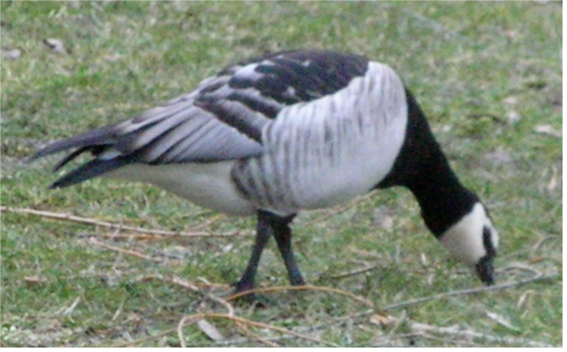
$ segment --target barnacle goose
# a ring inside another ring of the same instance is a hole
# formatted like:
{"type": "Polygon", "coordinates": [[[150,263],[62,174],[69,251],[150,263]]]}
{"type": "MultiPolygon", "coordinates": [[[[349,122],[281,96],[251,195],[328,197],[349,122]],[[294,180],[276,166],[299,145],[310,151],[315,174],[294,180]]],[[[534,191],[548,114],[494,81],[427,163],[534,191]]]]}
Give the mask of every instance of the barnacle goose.
{"type": "Polygon", "coordinates": [[[488,212],[477,196],[459,182],[435,138],[419,105],[396,73],[388,66],[359,56],[327,51],[302,51],[298,50],[267,54],[235,64],[204,80],[192,91],[131,119],[51,143],[37,152],[31,159],[70,149],[74,150],[55,166],[55,172],[84,152],[90,152],[94,158],[58,179],[50,188],[67,187],[98,176],[150,183],[205,207],[229,214],[257,216],[257,232],[251,257],[242,277],[235,285],[237,293],[253,289],[260,256],[267,241],[273,236],[286,267],[291,285],[301,285],[305,283],[294,258],[289,224],[300,210],[329,207],[370,191],[395,186],[406,186],[418,200],[425,225],[456,259],[468,265],[485,284],[493,284],[493,263],[499,238],[488,212]]]}

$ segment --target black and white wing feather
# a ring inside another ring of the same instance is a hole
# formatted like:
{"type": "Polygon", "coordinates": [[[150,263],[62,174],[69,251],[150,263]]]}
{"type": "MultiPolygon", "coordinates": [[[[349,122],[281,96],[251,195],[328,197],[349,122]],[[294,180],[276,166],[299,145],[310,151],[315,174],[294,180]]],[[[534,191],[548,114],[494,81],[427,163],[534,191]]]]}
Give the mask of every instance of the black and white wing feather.
{"type": "Polygon", "coordinates": [[[282,109],[299,103],[312,101],[336,92],[345,87],[354,77],[364,75],[369,62],[363,57],[320,51],[292,51],[268,55],[236,64],[203,81],[191,92],[150,110],[133,119],[89,131],[71,138],[54,142],[37,152],[31,159],[66,150],[75,150],[58,163],[55,169],[59,169],[82,153],[91,152],[95,158],[64,176],[54,183],[51,187],[66,187],[130,164],[137,163],[153,165],[188,163],[206,163],[259,157],[263,152],[261,136],[265,126],[275,119],[282,109]]]}

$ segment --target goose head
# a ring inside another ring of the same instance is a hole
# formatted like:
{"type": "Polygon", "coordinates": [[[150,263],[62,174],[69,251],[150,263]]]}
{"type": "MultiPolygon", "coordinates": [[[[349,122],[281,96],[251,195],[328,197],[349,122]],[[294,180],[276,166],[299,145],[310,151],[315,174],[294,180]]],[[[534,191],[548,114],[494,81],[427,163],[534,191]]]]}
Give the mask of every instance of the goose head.
{"type": "Polygon", "coordinates": [[[473,205],[470,212],[466,214],[456,223],[445,231],[439,238],[439,240],[455,259],[467,265],[478,277],[484,284],[491,285],[494,283],[494,277],[493,262],[496,255],[496,249],[499,241],[498,234],[494,226],[486,208],[482,203],[478,202],[473,205]]]}

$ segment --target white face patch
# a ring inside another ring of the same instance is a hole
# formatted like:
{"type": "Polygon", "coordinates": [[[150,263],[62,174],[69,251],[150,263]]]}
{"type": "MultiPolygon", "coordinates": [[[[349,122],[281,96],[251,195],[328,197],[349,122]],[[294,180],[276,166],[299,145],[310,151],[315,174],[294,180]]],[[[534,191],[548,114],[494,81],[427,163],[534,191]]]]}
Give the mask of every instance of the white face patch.
{"type": "Polygon", "coordinates": [[[466,215],[458,222],[446,231],[440,239],[440,241],[451,253],[454,258],[470,266],[476,265],[482,257],[488,254],[484,244],[483,234],[485,226],[490,230],[492,244],[495,250],[498,245],[498,235],[484,207],[481,203],[476,203],[470,212],[466,215]]]}

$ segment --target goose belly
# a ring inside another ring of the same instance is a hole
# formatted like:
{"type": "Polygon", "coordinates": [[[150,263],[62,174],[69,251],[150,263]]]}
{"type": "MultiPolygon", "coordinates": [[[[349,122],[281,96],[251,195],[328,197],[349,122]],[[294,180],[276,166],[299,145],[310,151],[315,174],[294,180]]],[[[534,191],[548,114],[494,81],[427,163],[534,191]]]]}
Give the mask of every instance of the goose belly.
{"type": "Polygon", "coordinates": [[[207,163],[168,164],[162,165],[132,164],[108,173],[103,176],[110,178],[149,183],[189,200],[198,205],[231,215],[253,215],[257,209],[239,193],[231,179],[231,169],[234,162],[228,161],[227,162],[207,163]]]}

